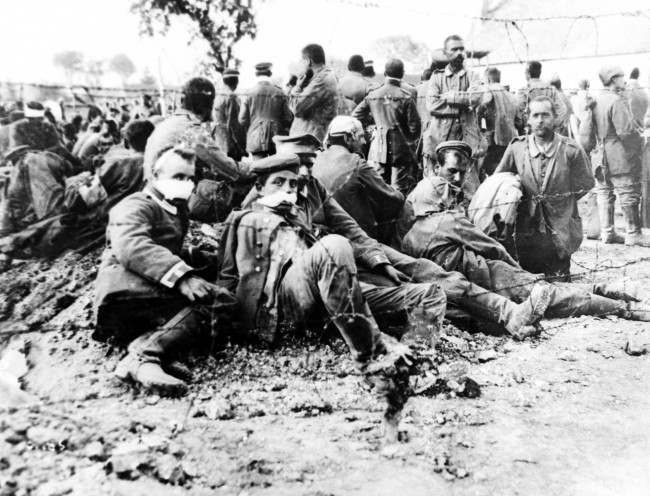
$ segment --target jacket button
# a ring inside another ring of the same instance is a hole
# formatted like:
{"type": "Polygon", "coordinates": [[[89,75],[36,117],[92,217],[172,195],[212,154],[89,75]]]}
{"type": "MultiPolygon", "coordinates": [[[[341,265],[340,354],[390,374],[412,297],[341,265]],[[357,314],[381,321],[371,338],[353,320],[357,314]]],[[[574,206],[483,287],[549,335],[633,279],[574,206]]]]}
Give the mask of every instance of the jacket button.
{"type": "Polygon", "coordinates": [[[258,260],[260,260],[264,257],[260,254],[258,254],[254,257],[258,260]]]}
{"type": "Polygon", "coordinates": [[[256,266],[254,270],[257,272],[260,272],[261,271],[261,267],[257,266],[256,266]]]}

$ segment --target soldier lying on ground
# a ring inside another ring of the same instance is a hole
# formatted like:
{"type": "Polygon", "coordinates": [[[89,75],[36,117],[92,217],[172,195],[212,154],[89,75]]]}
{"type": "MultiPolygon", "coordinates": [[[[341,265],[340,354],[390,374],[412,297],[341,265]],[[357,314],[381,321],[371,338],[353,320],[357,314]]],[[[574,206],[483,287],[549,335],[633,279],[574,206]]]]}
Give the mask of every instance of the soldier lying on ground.
{"type": "Polygon", "coordinates": [[[105,158],[104,164],[94,173],[87,171],[81,173],[59,154],[22,148],[10,155],[15,165],[6,199],[3,204],[0,234],[0,250],[5,257],[21,258],[38,256],[55,257],[65,249],[79,247],[89,243],[95,244],[103,239],[109,210],[123,198],[141,189],[143,185],[142,158],[147,139],[153,130],[153,125],[147,121],[134,121],[125,130],[125,148],[114,148],[105,158]]]}
{"type": "MultiPolygon", "coordinates": [[[[531,288],[543,278],[543,274],[534,274],[524,270],[515,262],[502,245],[484,233],[467,219],[463,210],[459,208],[458,197],[471,150],[463,141],[447,141],[437,146],[439,162],[435,169],[437,175],[424,178],[406,200],[412,204],[415,217],[415,222],[403,240],[403,247],[406,253],[432,260],[446,270],[462,272],[473,283],[515,301],[522,301],[530,296],[531,288]]],[[[556,282],[551,285],[551,300],[544,317],[551,318],[569,317],[580,315],[616,315],[626,319],[646,321],[650,320],[650,308],[632,301],[634,296],[625,292],[621,286],[606,283],[582,284],[556,282]]]]}
{"type": "MultiPolygon", "coordinates": [[[[441,286],[447,297],[446,317],[455,323],[467,327],[477,321],[495,324],[518,339],[538,333],[535,325],[545,311],[549,300],[548,288],[538,285],[533,288],[528,299],[518,306],[503,296],[488,291],[470,282],[460,272],[448,272],[433,262],[424,258],[415,258],[375,241],[360,229],[355,220],[361,210],[344,211],[334,198],[335,192],[326,190],[323,186],[311,173],[311,165],[316,155],[315,151],[320,144],[312,135],[290,137],[276,137],[277,148],[281,152],[296,153],[300,155],[304,175],[302,181],[305,185],[299,192],[312,223],[323,225],[320,229],[341,234],[352,242],[358,266],[360,280],[377,286],[392,287],[395,299],[390,302],[383,300],[377,308],[385,312],[389,304],[394,308],[402,308],[408,287],[403,281],[441,286]]],[[[354,171],[350,165],[350,178],[354,171]]],[[[368,297],[372,309],[372,300],[368,297]]]]}
{"type": "Polygon", "coordinates": [[[209,272],[216,260],[216,256],[195,249],[183,250],[182,245],[188,228],[187,201],[194,187],[195,155],[191,150],[172,148],[161,155],[154,165],[151,180],[145,190],[132,194],[119,203],[111,210],[107,232],[107,244],[97,276],[95,305],[97,322],[94,338],[100,340],[112,338],[120,342],[130,342],[127,356],[117,365],[116,376],[124,380],[129,380],[146,389],[154,389],[164,393],[181,393],[186,391],[191,372],[178,359],[187,348],[210,328],[211,318],[222,308],[230,308],[234,300],[228,291],[211,284],[199,275],[200,269],[209,272]]]}

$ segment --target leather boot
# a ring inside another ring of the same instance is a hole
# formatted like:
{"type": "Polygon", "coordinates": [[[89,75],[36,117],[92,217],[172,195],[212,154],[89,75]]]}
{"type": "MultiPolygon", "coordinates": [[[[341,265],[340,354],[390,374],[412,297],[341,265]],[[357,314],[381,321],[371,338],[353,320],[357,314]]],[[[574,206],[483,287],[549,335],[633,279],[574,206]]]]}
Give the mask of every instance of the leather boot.
{"type": "Polygon", "coordinates": [[[624,237],[617,233],[615,229],[614,203],[606,202],[598,199],[598,207],[601,229],[601,241],[606,244],[621,244],[625,241],[624,237]]]}
{"type": "Polygon", "coordinates": [[[153,389],[164,393],[169,392],[185,393],[187,389],[187,383],[169,374],[170,369],[165,370],[162,364],[168,362],[170,356],[178,354],[184,350],[198,331],[199,324],[197,312],[189,306],[181,310],[158,330],[145,333],[134,340],[128,347],[129,353],[116,368],[116,375],[123,379],[129,379],[147,389],[153,389]]]}
{"type": "Polygon", "coordinates": [[[189,367],[180,361],[176,360],[169,362],[163,362],[162,368],[166,373],[171,375],[186,382],[191,383],[193,380],[193,375],[189,367]]]}
{"type": "Polygon", "coordinates": [[[503,326],[507,332],[517,339],[523,339],[529,336],[537,335],[540,331],[536,325],[544,314],[551,301],[551,286],[545,282],[539,282],[534,285],[528,298],[519,305],[500,295],[491,292],[473,284],[471,293],[455,303],[463,310],[485,321],[497,323],[503,326]]]}
{"type": "Polygon", "coordinates": [[[135,355],[130,353],[119,362],[115,370],[115,375],[120,379],[126,381],[130,381],[142,387],[148,391],[154,391],[163,394],[185,394],[187,391],[187,384],[181,380],[164,372],[159,363],[154,362],[142,361],[135,355]]]}
{"type": "Polygon", "coordinates": [[[643,303],[633,302],[627,302],[628,307],[625,313],[624,318],[635,321],[650,322],[650,306],[643,303]]]}
{"type": "Polygon", "coordinates": [[[634,301],[638,302],[644,299],[640,294],[639,288],[634,283],[626,282],[628,283],[617,282],[615,283],[595,283],[592,287],[591,292],[595,294],[616,300],[626,301],[627,302],[634,301]]]}
{"type": "Polygon", "coordinates": [[[547,282],[538,282],[532,288],[529,297],[519,305],[515,305],[513,309],[507,308],[505,314],[501,316],[502,322],[507,331],[517,340],[521,340],[527,337],[539,334],[539,329],[537,325],[544,315],[551,301],[552,288],[547,282]]]}
{"type": "Polygon", "coordinates": [[[650,240],[642,234],[640,216],[638,205],[624,205],[622,208],[626,222],[627,230],[626,228],[625,245],[628,246],[635,246],[650,247],[650,240]]]}

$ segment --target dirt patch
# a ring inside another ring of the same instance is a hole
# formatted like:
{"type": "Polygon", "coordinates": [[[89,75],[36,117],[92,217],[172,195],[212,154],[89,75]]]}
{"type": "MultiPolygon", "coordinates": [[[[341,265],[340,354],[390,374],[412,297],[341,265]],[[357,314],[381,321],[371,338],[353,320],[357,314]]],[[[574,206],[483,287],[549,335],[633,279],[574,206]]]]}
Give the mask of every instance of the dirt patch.
{"type": "MultiPolygon", "coordinates": [[[[647,337],[647,325],[610,318],[582,318],[545,321],[546,331],[536,340],[516,343],[502,337],[477,334],[472,337],[449,326],[438,344],[438,365],[445,374],[469,375],[480,386],[480,397],[459,398],[454,391],[440,391],[436,396],[411,398],[402,421],[410,441],[391,446],[382,445],[380,435],[381,406],[362,388],[340,341],[324,342],[315,338],[286,344],[274,351],[236,346],[225,347],[215,358],[194,360],[198,376],[186,398],[171,399],[142,395],[114,382],[111,375],[120,353],[90,340],[92,316],[92,282],[96,274],[97,252],[83,256],[69,254],[53,262],[19,263],[0,276],[0,307],[2,340],[24,339],[30,367],[23,386],[42,401],[38,406],[0,411],[0,494],[149,495],[259,494],[308,495],[457,495],[528,494],[593,495],[646,494],[650,483],[650,394],[650,362],[647,355],[632,356],[623,351],[629,336],[647,337]]],[[[585,281],[620,280],[650,282],[650,250],[613,247],[586,242],[573,267],[585,281]]]]}

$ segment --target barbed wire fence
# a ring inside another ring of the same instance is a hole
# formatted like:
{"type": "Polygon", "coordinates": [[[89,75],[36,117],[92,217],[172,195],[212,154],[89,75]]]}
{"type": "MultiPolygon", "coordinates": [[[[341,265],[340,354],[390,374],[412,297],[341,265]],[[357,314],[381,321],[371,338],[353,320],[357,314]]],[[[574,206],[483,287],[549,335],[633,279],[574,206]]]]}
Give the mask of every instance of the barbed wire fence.
{"type": "MultiPolygon", "coordinates": [[[[594,20],[602,17],[647,15],[650,10],[642,11],[618,12],[588,15],[509,18],[470,16],[458,13],[442,13],[436,12],[436,15],[459,16],[474,20],[497,23],[501,23],[506,27],[509,37],[511,28],[523,33],[518,23],[523,22],[541,22],[553,20],[573,20],[587,19],[594,20]]],[[[626,270],[630,267],[650,261],[650,256],[640,257],[633,260],[616,265],[602,266],[605,262],[600,261],[597,245],[595,263],[593,267],[588,267],[572,259],[572,263],[584,270],[571,274],[576,277],[585,277],[612,271],[626,270]]],[[[90,399],[75,399],[65,398],[53,401],[39,402],[38,407],[44,408],[54,407],[61,404],[68,404],[89,401],[104,401],[113,400],[124,395],[123,390],[112,394],[90,399]]],[[[22,334],[60,332],[60,328],[46,327],[42,329],[0,330],[0,337],[9,337],[22,334]]],[[[88,91],[115,91],[133,95],[143,93],[143,89],[87,87],[88,91]]],[[[534,199],[538,201],[548,200],[554,197],[563,197],[581,195],[588,191],[582,190],[548,195],[537,195],[534,199]]],[[[351,0],[338,0],[339,3],[361,6],[365,8],[383,8],[381,4],[374,2],[359,2],[351,0]]],[[[490,290],[482,288],[484,293],[497,292],[506,289],[513,289],[522,285],[527,286],[531,284],[527,282],[522,284],[515,284],[490,290]]],[[[218,92],[217,96],[224,97],[236,96],[244,98],[248,96],[248,92],[240,92],[232,93],[218,92]]],[[[64,85],[46,85],[32,84],[31,86],[47,89],[66,89],[64,85]]],[[[546,330],[557,330],[571,326],[573,322],[563,322],[546,330]]],[[[29,405],[24,407],[11,407],[11,412],[28,411],[34,407],[29,405]]],[[[177,87],[164,90],[177,97],[181,92],[177,87]]],[[[523,58],[516,61],[496,63],[493,65],[501,65],[511,63],[524,63],[523,58]]],[[[325,322],[325,326],[329,325],[339,314],[333,315],[325,322]]],[[[613,55],[623,55],[637,53],[649,53],[646,51],[628,52],[613,55]]],[[[413,13],[432,15],[431,11],[422,11],[418,10],[413,13]]],[[[543,281],[554,282],[554,277],[543,277],[543,281]]],[[[336,192],[329,192],[326,201],[332,199],[336,192]]],[[[0,83],[22,86],[27,86],[27,83],[0,83]]],[[[579,88],[564,88],[565,91],[577,91],[579,88]]],[[[438,212],[431,215],[448,215],[448,212],[438,212]]],[[[492,206],[506,206],[514,202],[508,202],[492,206]]],[[[604,313],[592,317],[605,317],[610,313],[604,313]]],[[[605,91],[605,89],[590,89],[591,92],[605,91]]],[[[189,397],[188,402],[190,408],[194,399],[189,397]]],[[[269,98],[286,98],[286,96],[280,95],[269,98]]],[[[476,92],[468,91],[466,95],[471,96],[476,92]]],[[[57,415],[56,411],[50,409],[50,414],[57,415]]],[[[556,59],[537,59],[541,61],[555,60],[556,59]]],[[[89,419],[87,427],[93,427],[89,419]]],[[[416,98],[426,98],[426,96],[417,96],[416,98]]],[[[479,295],[467,295],[474,298],[479,295]]],[[[372,314],[381,315],[380,311],[372,314]]],[[[60,415],[71,417],[65,413],[60,415]]],[[[384,221],[389,224],[394,221],[384,221]]],[[[553,231],[552,226],[546,226],[553,231]]],[[[647,90],[649,87],[640,87],[647,90]]],[[[149,90],[153,93],[158,90],[149,90]]]]}

